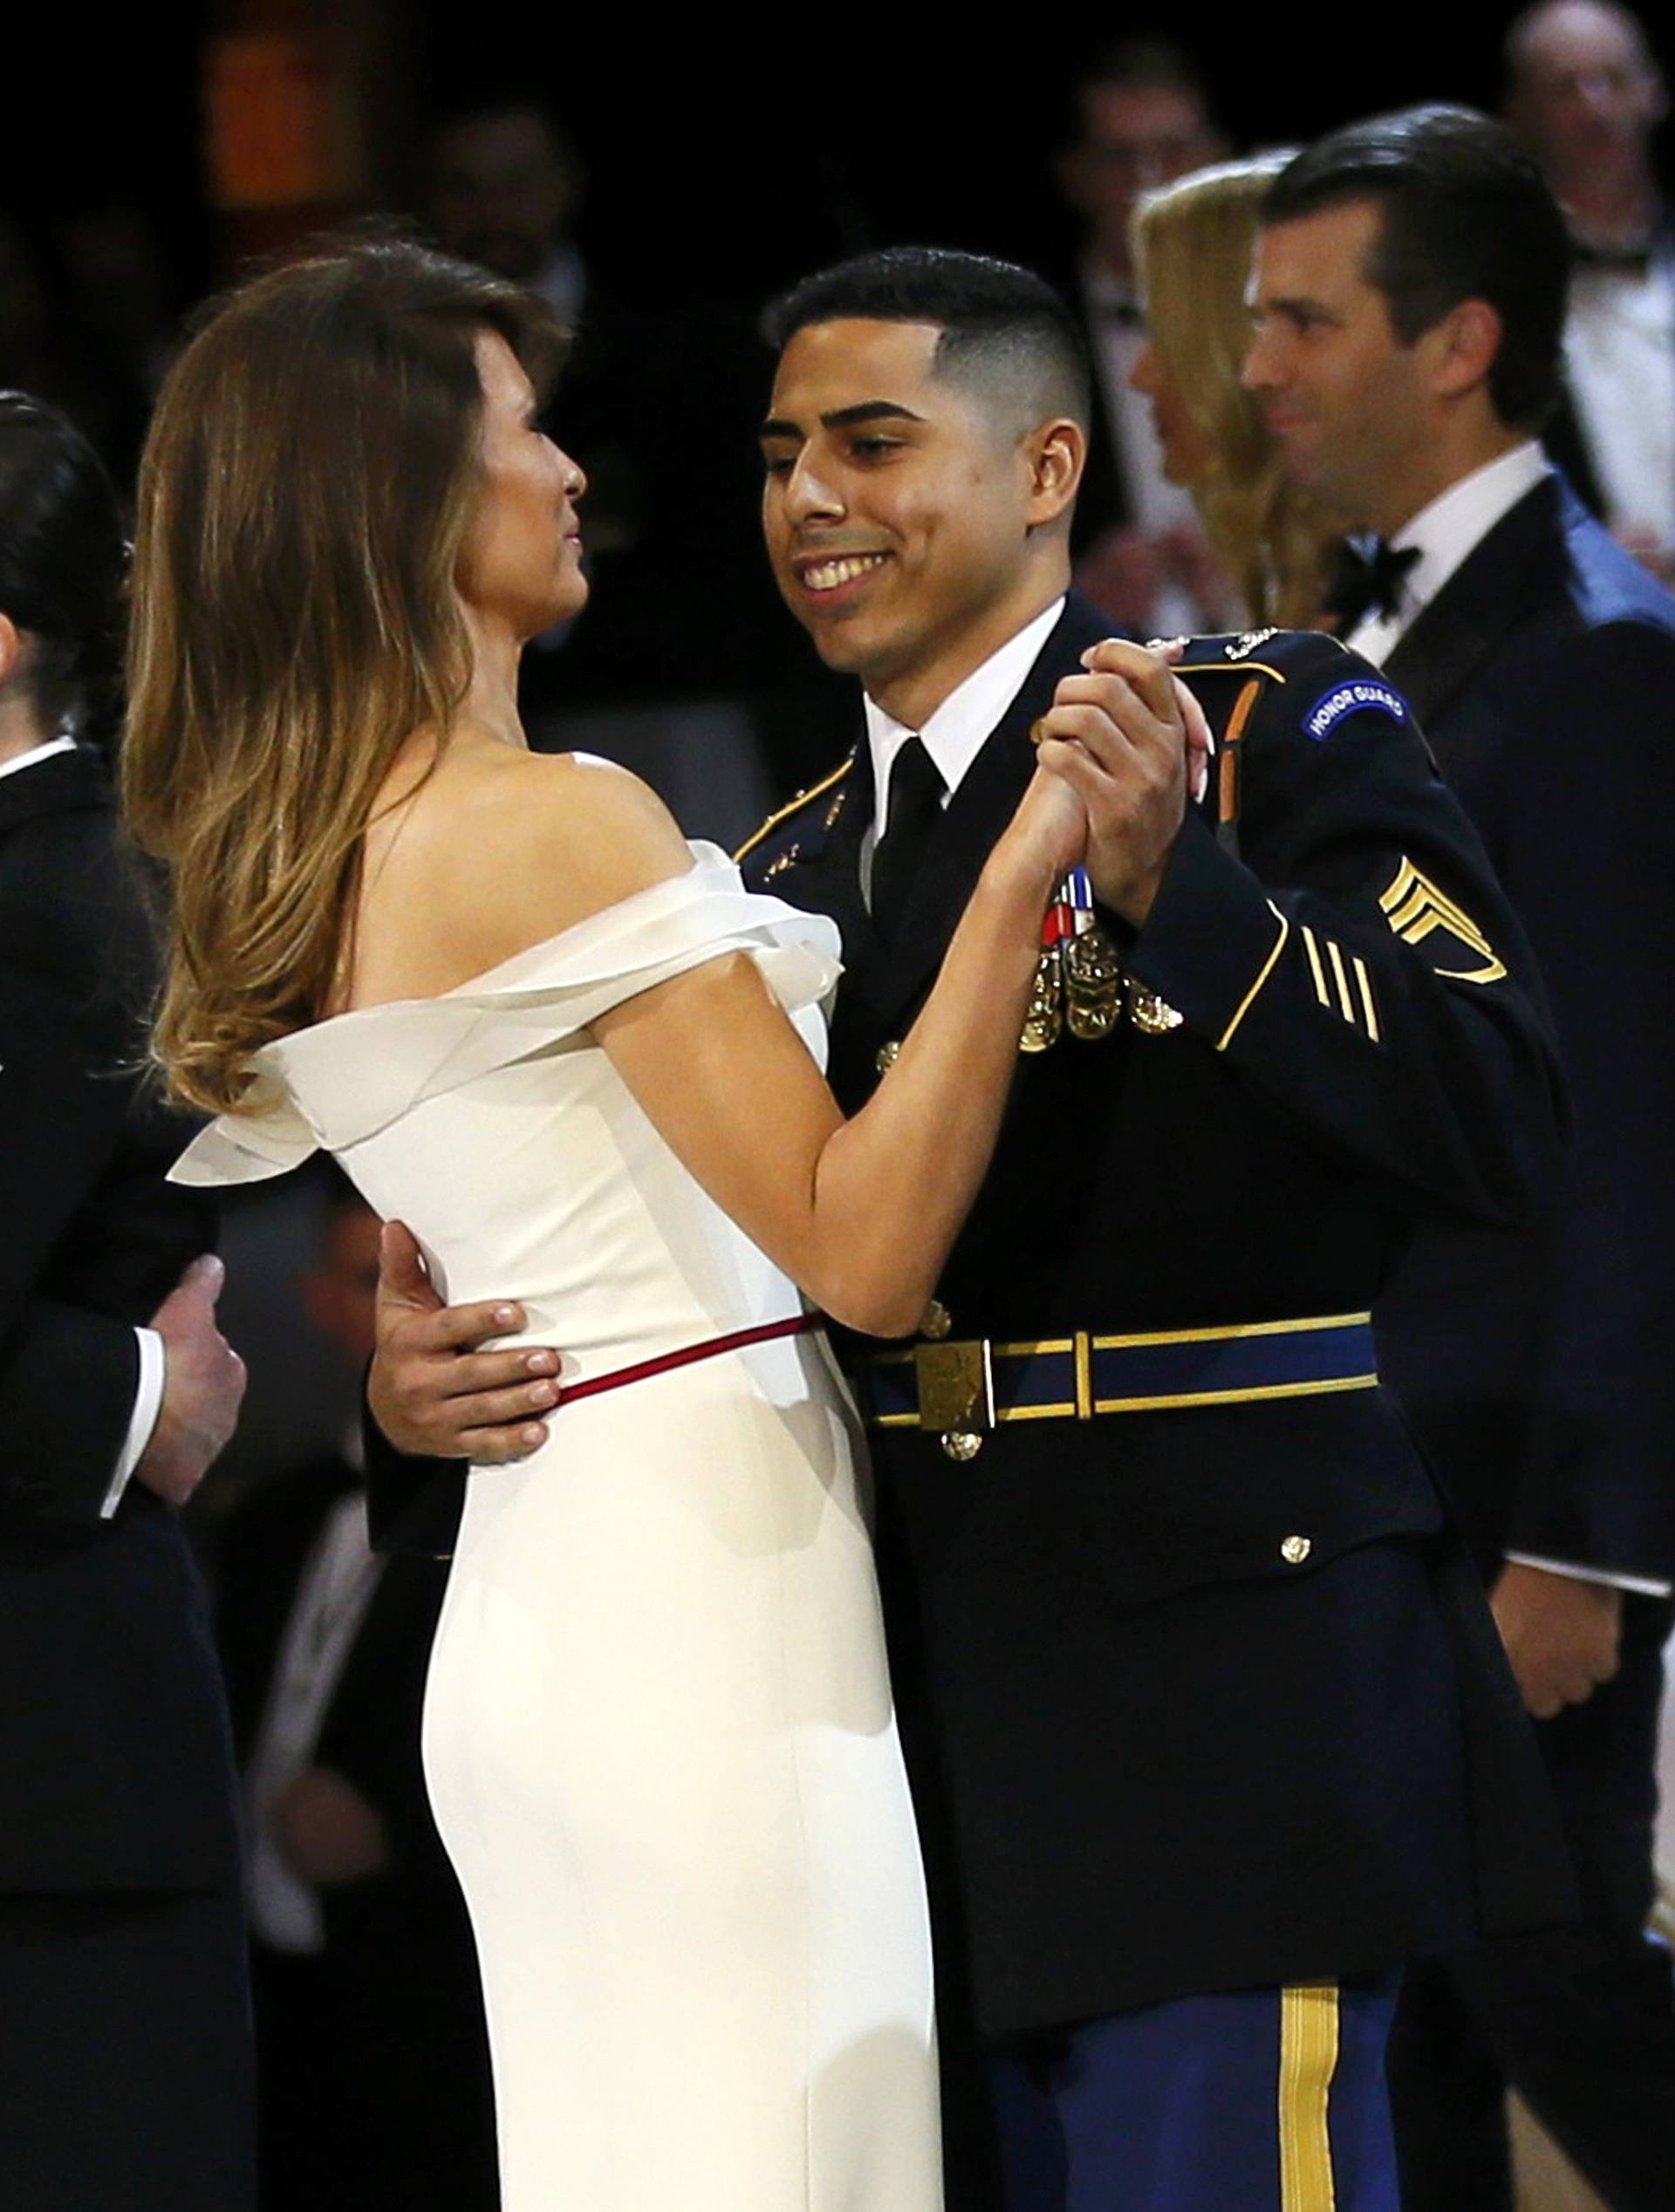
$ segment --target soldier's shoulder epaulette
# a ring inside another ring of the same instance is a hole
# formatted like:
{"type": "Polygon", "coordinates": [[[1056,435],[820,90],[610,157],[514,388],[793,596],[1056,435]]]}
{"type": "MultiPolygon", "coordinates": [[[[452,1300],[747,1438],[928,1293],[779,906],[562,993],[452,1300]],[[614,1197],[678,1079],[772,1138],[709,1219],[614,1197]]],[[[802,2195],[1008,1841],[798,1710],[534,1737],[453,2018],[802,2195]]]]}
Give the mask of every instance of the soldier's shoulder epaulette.
{"type": "Polygon", "coordinates": [[[1234,634],[1201,636],[1186,639],[1176,672],[1185,676],[1207,676],[1218,672],[1234,677],[1253,675],[1283,684],[1329,672],[1345,657],[1345,649],[1338,639],[1321,632],[1263,628],[1234,634]]]}
{"type": "Polygon", "coordinates": [[[781,834],[787,834],[801,825],[807,812],[824,799],[830,813],[833,797],[842,790],[844,781],[853,768],[858,748],[854,749],[829,773],[794,795],[790,801],[770,814],[734,853],[735,864],[742,863],[748,856],[759,855],[759,849],[781,834]]]}
{"type": "Polygon", "coordinates": [[[1264,724],[1289,727],[1316,741],[1326,739],[1347,719],[1371,713],[1405,726],[1413,720],[1405,700],[1377,668],[1327,632],[1273,630],[1189,639],[1176,669],[1199,696],[1219,742],[1224,726],[1217,709],[1225,700],[1228,719],[1241,731],[1262,694],[1268,694],[1272,707],[1261,709],[1264,724]]]}

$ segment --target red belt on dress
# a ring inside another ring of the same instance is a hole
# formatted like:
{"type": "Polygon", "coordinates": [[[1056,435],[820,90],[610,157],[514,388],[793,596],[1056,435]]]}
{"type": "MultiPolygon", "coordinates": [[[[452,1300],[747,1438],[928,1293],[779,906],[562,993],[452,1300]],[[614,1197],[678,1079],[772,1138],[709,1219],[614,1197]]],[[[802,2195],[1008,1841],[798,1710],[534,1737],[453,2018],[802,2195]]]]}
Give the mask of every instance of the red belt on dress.
{"type": "Polygon", "coordinates": [[[568,1385],[561,1383],[557,1407],[649,1378],[662,1373],[765,1342],[811,1332],[822,1326],[824,1317],[817,1314],[805,1314],[735,1331],[568,1385]]]}

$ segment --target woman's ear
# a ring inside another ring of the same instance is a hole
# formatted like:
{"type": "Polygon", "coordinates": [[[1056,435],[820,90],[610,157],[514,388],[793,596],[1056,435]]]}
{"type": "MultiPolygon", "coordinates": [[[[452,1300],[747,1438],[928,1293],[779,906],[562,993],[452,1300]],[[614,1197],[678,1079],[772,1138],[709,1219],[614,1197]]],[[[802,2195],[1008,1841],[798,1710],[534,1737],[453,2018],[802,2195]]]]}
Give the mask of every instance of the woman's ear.
{"type": "Polygon", "coordinates": [[[3,687],[10,679],[17,666],[23,650],[23,637],[10,616],[0,612],[0,687],[3,687]]]}

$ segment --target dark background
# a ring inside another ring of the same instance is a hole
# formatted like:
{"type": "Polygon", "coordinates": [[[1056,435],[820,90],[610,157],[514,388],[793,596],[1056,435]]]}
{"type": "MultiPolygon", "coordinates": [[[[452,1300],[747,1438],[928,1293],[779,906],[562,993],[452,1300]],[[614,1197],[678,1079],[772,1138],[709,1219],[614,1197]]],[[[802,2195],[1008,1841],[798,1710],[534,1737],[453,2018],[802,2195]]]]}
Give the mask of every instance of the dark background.
{"type": "Polygon", "coordinates": [[[174,7],[106,30],[38,17],[18,36],[42,58],[8,67],[8,110],[0,136],[0,211],[29,223],[67,205],[126,199],[156,224],[180,305],[232,273],[245,239],[205,204],[201,163],[202,54],[210,38],[236,28],[325,23],[358,43],[380,136],[369,201],[396,205],[413,192],[414,141],[430,113],[477,92],[525,87],[549,100],[579,144],[591,179],[580,237],[602,287],[625,304],[752,304],[790,276],[851,248],[913,239],[976,248],[1050,265],[1063,257],[1069,234],[1051,186],[1050,158],[1065,133],[1070,86],[1085,58],[1113,38],[1153,31],[1173,38],[1200,65],[1222,124],[1237,148],[1301,140],[1349,117],[1426,98],[1494,104],[1508,8],[1304,7],[1083,16],[1073,37],[1055,15],[1026,10],[1003,44],[949,16],[937,27],[870,10],[831,16],[817,30],[808,14],[653,31],[626,6],[523,15],[448,0],[324,7],[225,4],[174,7]]]}

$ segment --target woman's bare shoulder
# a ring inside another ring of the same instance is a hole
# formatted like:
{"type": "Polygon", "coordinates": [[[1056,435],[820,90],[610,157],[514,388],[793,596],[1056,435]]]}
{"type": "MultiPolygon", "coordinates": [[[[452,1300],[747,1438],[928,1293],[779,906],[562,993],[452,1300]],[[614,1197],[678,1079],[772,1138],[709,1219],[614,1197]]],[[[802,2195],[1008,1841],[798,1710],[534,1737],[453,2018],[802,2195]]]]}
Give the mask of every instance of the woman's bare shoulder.
{"type": "Polygon", "coordinates": [[[557,928],[689,868],[692,856],[669,809],[646,782],[618,764],[585,754],[544,754],[502,748],[505,758],[480,780],[475,802],[482,829],[494,834],[509,863],[509,890],[517,898],[539,901],[557,928]]]}
{"type": "Polygon", "coordinates": [[[691,852],[667,809],[647,784],[618,765],[585,754],[539,754],[502,743],[467,744],[450,749],[407,803],[399,798],[369,835],[352,996],[356,1005],[448,990],[653,884],[684,873],[691,866],[691,852]]]}

